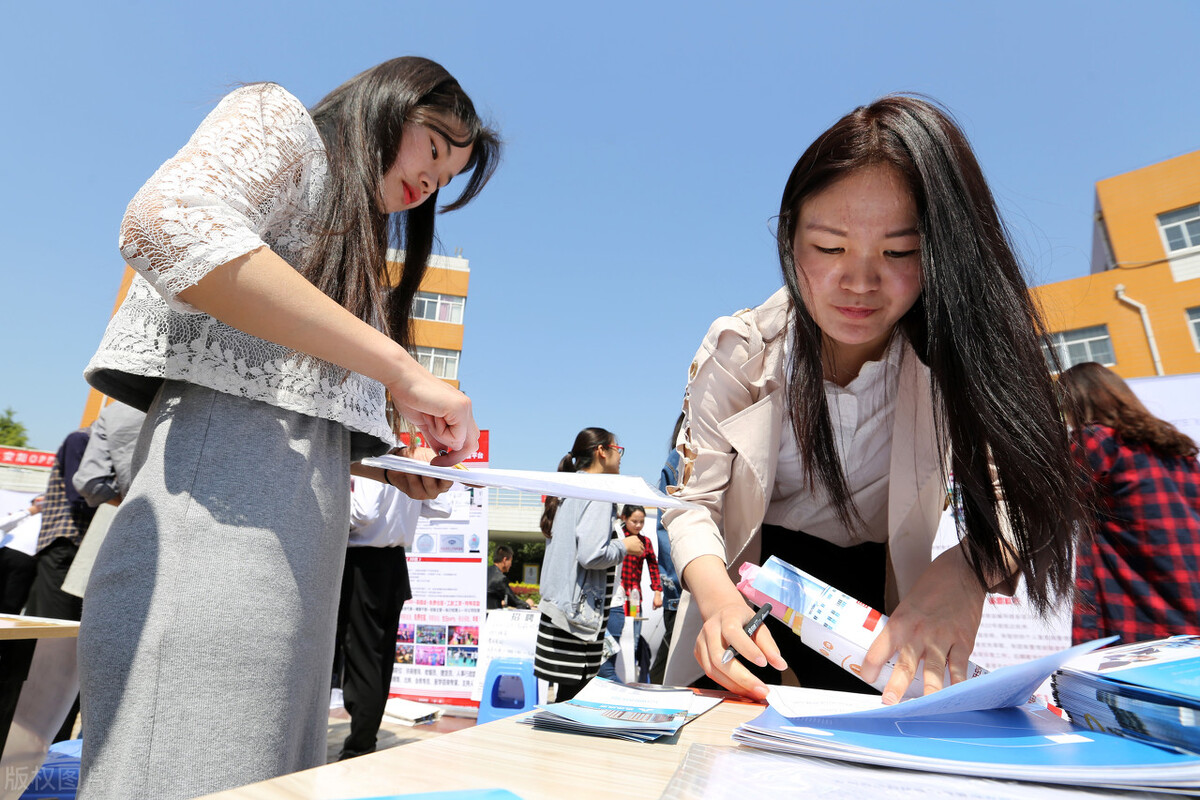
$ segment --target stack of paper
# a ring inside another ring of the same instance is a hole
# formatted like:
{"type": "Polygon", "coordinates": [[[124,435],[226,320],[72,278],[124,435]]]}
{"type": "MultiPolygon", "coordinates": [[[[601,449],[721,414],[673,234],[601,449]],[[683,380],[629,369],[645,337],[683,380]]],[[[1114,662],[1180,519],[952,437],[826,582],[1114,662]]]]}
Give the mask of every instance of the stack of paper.
{"type": "Polygon", "coordinates": [[[878,705],[855,711],[879,698],[858,701],[848,713],[837,713],[837,709],[804,703],[804,690],[773,689],[768,710],[735,732],[735,741],[762,749],[914,770],[1069,785],[1131,789],[1149,788],[1184,793],[1200,793],[1200,758],[1129,739],[1078,727],[1048,709],[1019,702],[1060,666],[1105,642],[1093,642],[1023,664],[1009,666],[913,700],[891,706],[878,705]]]}
{"type": "Polygon", "coordinates": [[[1053,675],[1052,683],[1056,701],[1078,726],[1171,746],[1193,754],[1200,754],[1200,636],[1177,636],[1154,641],[1135,643],[1101,650],[1071,661],[1053,675]]]}
{"type": "Polygon", "coordinates": [[[411,701],[401,698],[390,698],[385,702],[384,718],[392,723],[412,726],[434,722],[442,716],[442,709],[436,706],[411,701]]]}
{"type": "MultiPolygon", "coordinates": [[[[896,770],[787,754],[771,753],[740,747],[693,744],[659,800],[746,800],[750,798],[803,798],[807,800],[844,800],[848,798],[885,798],[889,800],[1064,800],[1099,800],[1096,790],[1080,790],[989,779],[967,776],[896,770]]],[[[1148,800],[1152,797],[1170,799],[1172,795],[1137,792],[1137,800],[1148,800]]],[[[1114,796],[1133,798],[1131,794],[1122,793],[1114,796]]],[[[1113,794],[1106,792],[1104,798],[1113,798],[1113,794]]]]}
{"type": "Polygon", "coordinates": [[[628,686],[601,678],[594,678],[570,701],[538,706],[537,711],[519,720],[537,728],[640,741],[649,741],[676,733],[683,725],[719,704],[720,698],[700,697],[690,691],[628,686]]]}

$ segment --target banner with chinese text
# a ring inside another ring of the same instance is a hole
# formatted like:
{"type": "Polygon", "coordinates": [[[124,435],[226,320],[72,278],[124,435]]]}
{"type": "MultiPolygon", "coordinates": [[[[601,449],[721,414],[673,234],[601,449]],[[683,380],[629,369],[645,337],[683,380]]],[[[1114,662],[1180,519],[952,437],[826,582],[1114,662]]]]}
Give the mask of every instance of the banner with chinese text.
{"type": "MultiPolygon", "coordinates": [[[[479,656],[480,636],[486,612],[486,572],[488,564],[488,491],[455,484],[448,495],[454,508],[448,519],[420,519],[407,560],[413,598],[404,604],[396,645],[396,664],[392,676],[391,695],[426,703],[476,705],[470,700],[479,656]]],[[[479,450],[463,462],[468,468],[488,466],[488,431],[481,431],[479,450]]]]}

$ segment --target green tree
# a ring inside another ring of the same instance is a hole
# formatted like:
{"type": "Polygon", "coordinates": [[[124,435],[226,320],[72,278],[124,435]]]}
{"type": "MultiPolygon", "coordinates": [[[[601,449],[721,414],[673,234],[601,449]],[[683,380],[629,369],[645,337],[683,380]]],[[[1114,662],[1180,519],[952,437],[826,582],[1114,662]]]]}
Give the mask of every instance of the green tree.
{"type": "Polygon", "coordinates": [[[27,431],[24,425],[16,420],[14,410],[10,407],[0,414],[0,446],[21,447],[28,447],[27,431]]]}

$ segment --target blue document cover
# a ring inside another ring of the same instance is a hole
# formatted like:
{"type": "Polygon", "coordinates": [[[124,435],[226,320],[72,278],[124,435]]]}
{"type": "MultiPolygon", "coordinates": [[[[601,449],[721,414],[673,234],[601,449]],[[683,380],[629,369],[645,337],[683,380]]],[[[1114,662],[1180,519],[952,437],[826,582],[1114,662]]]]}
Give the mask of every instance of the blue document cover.
{"type": "Polygon", "coordinates": [[[819,717],[787,718],[771,707],[735,732],[735,741],[759,748],[864,763],[948,773],[1076,785],[1200,789],[1200,757],[1182,754],[1130,739],[1079,729],[1046,708],[1030,704],[1018,707],[885,719],[864,716],[860,713],[819,717]]]}
{"type": "Polygon", "coordinates": [[[1132,737],[1200,755],[1200,636],[1181,635],[1158,640],[1133,643],[1097,651],[1073,660],[1055,673],[1053,680],[1055,702],[1068,712],[1073,722],[1088,729],[1132,737]]]}
{"type": "Polygon", "coordinates": [[[1099,683],[1105,681],[1124,684],[1151,693],[1191,702],[1193,705],[1200,702],[1200,636],[1182,635],[1159,640],[1129,644],[1105,649],[1066,664],[1063,670],[1093,678],[1099,683]]]}
{"type": "Polygon", "coordinates": [[[1117,737],[1083,732],[1042,706],[1027,706],[924,717],[879,720],[853,715],[788,720],[769,709],[749,724],[795,735],[817,737],[830,746],[864,747],[917,757],[966,762],[1002,763],[1019,766],[1060,766],[1098,768],[1127,767],[1144,768],[1179,764],[1200,766],[1200,759],[1117,737]]]}

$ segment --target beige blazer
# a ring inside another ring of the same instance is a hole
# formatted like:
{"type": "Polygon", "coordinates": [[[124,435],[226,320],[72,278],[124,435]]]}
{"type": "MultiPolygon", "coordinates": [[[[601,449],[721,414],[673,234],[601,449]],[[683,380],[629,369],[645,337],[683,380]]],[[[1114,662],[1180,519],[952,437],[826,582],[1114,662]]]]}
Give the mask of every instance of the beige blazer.
{"type": "MultiPolygon", "coordinates": [[[[788,328],[790,302],[784,287],[759,306],[713,322],[691,366],[684,404],[685,420],[678,447],[681,453],[680,485],[671,492],[702,507],[666,510],[663,517],[670,535],[673,560],[680,575],[691,560],[707,553],[723,558],[735,583],[742,562],[761,563],[760,531],[774,483],[780,437],[785,423],[785,340],[788,328]]],[[[888,510],[888,613],[908,593],[931,560],[932,543],[945,505],[947,483],[941,471],[934,425],[930,373],[906,342],[901,361],[890,466],[888,510]]],[[[666,684],[687,685],[704,674],[692,652],[703,621],[686,588],[679,605],[665,677],[666,684]]]]}

